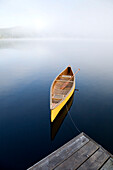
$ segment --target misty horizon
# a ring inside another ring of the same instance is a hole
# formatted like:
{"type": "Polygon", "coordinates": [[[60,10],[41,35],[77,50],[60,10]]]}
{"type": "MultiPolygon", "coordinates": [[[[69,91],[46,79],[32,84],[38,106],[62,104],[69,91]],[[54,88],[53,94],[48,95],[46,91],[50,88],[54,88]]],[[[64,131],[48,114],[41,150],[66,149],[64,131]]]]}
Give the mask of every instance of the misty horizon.
{"type": "Polygon", "coordinates": [[[19,29],[26,33],[30,33],[28,32],[34,33],[47,34],[55,36],[60,35],[60,37],[71,37],[71,36],[80,38],[81,37],[89,38],[104,39],[113,39],[113,7],[113,3],[111,0],[105,1],[101,0],[89,1],[91,0],[81,1],[77,1],[77,0],[69,2],[67,1],[68,0],[59,2],[55,1],[54,2],[50,0],[48,1],[43,0],[43,1],[38,0],[40,1],[33,0],[32,2],[29,0],[23,0],[25,1],[19,0],[16,1],[12,0],[8,0],[10,1],[5,0],[0,2],[0,30],[7,29],[17,29],[19,33],[19,29]]]}

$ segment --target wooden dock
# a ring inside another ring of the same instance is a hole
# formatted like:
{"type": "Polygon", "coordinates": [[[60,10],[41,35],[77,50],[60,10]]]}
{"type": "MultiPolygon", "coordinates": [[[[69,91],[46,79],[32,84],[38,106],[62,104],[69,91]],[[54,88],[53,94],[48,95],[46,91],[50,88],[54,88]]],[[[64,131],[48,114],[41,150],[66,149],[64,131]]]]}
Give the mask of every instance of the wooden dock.
{"type": "Polygon", "coordinates": [[[104,170],[113,170],[113,156],[100,145],[98,144],[89,137],[84,133],[81,133],[81,134],[77,136],[70,141],[54,152],[48,156],[31,167],[30,166],[29,170],[48,170],[52,169],[59,170],[61,169],[66,170],[71,170],[75,169],[82,170],[95,170],[99,169],[104,170]]]}

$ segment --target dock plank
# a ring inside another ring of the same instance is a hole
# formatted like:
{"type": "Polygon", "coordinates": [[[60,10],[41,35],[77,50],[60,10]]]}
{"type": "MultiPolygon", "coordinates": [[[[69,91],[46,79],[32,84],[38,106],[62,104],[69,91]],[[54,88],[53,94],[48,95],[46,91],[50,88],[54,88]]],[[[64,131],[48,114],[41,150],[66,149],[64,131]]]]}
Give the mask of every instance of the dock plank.
{"type": "Polygon", "coordinates": [[[54,169],[57,170],[65,169],[65,170],[69,169],[73,170],[77,168],[86,160],[98,149],[98,146],[91,141],[89,142],[85,145],[79,150],[72,155],[71,156],[71,157],[66,160],[61,164],[57,167],[54,169]]]}
{"type": "Polygon", "coordinates": [[[37,169],[39,170],[52,169],[59,165],[60,164],[66,159],[79,149],[89,141],[89,139],[87,139],[84,135],[80,134],[79,137],[76,137],[60,148],[42,160],[30,168],[28,169],[31,170],[37,170],[37,169]]]}
{"type": "Polygon", "coordinates": [[[113,159],[111,157],[104,165],[100,170],[113,170],[113,159]]]}
{"type": "Polygon", "coordinates": [[[83,162],[85,163],[81,165],[78,169],[79,170],[95,170],[101,168],[103,164],[107,161],[107,158],[108,160],[110,156],[106,153],[100,148],[99,149],[99,150],[92,155],[86,162],[83,162]]]}
{"type": "Polygon", "coordinates": [[[107,151],[100,145],[84,133],[81,133],[73,139],[49,155],[45,158],[40,161],[28,169],[29,170],[49,170],[53,169],[58,170],[62,169],[69,170],[77,169],[82,170],[95,170],[99,169],[104,170],[113,170],[113,155],[111,154],[107,151]]]}

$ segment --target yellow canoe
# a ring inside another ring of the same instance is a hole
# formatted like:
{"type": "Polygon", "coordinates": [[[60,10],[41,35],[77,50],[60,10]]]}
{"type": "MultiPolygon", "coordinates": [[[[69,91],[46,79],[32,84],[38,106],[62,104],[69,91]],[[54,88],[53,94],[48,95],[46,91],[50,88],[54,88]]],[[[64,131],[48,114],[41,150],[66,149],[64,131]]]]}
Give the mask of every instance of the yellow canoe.
{"type": "Polygon", "coordinates": [[[50,95],[50,103],[51,117],[51,121],[52,123],[60,111],[70,98],[72,95],[75,89],[75,75],[73,73],[71,66],[68,66],[65,70],[60,73],[53,82],[51,86],[50,95]]]}

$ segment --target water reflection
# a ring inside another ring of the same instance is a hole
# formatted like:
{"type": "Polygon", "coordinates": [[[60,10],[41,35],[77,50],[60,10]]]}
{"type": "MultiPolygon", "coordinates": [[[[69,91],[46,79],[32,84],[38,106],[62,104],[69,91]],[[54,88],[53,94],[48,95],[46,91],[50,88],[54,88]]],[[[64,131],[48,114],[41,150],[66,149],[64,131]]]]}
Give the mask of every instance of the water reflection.
{"type": "Polygon", "coordinates": [[[55,140],[54,139],[60,128],[66,116],[72,105],[74,96],[74,92],[73,94],[69,100],[59,113],[56,118],[52,123],[51,121],[51,140],[55,140]]]}

